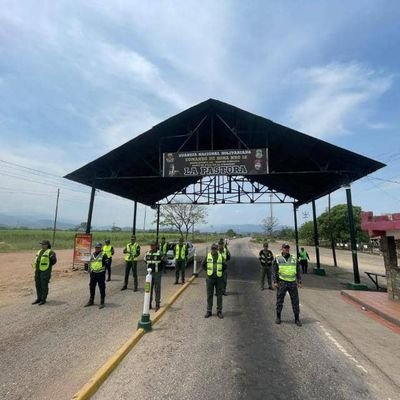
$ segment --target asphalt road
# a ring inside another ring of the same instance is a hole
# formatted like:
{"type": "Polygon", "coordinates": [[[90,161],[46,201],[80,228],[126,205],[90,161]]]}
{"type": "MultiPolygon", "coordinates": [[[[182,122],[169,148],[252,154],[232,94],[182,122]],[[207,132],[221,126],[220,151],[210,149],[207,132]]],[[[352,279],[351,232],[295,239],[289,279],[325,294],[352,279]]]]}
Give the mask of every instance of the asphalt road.
{"type": "MultiPolygon", "coordinates": [[[[260,399],[397,399],[400,392],[399,363],[400,345],[397,334],[365,316],[340,298],[336,274],[344,280],[349,280],[349,272],[340,269],[330,271],[327,278],[311,276],[304,277],[305,286],[301,293],[303,327],[294,326],[289,299],[285,301],[282,326],[274,325],[275,292],[259,290],[259,265],[255,256],[259,247],[249,245],[247,238],[231,242],[232,260],[229,271],[228,296],[224,298],[224,319],[213,318],[204,319],[206,304],[204,274],[195,280],[174,305],[128,355],[95,395],[97,399],[260,399]]],[[[122,292],[123,266],[114,265],[112,282],[107,283],[106,309],[100,310],[96,307],[82,308],[88,298],[88,276],[80,271],[51,283],[48,303],[41,307],[31,305],[32,295],[19,298],[13,303],[0,307],[0,399],[14,400],[21,399],[47,400],[70,399],[93,375],[133,334],[142,312],[143,298],[144,264],[140,263],[139,293],[129,290],[122,292]]],[[[162,301],[166,301],[176,290],[173,270],[163,276],[162,301]]]]}
{"type": "MultiPolygon", "coordinates": [[[[228,296],[224,298],[224,319],[220,320],[215,316],[204,320],[206,301],[204,276],[198,279],[167,314],[127,357],[95,395],[95,399],[201,399],[384,399],[395,398],[399,388],[370,362],[365,357],[355,356],[356,351],[341,335],[332,340],[337,332],[331,334],[328,325],[322,324],[314,310],[303,307],[302,313],[303,327],[298,327],[294,324],[289,298],[286,298],[281,326],[275,325],[275,291],[259,291],[259,265],[254,256],[255,250],[244,240],[237,240],[231,244],[232,261],[229,266],[228,296]]],[[[352,308],[339,299],[348,310],[352,308]]]]}

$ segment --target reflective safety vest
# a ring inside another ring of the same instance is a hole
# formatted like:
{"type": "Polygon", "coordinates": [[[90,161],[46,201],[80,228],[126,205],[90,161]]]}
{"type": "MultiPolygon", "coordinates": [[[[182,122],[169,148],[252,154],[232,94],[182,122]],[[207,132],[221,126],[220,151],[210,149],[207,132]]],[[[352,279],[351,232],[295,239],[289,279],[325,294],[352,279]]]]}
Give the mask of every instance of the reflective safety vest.
{"type": "MultiPolygon", "coordinates": [[[[210,276],[213,274],[214,268],[214,261],[212,253],[208,253],[207,258],[207,275],[210,276]]],[[[223,273],[222,268],[223,264],[223,257],[221,253],[218,253],[217,263],[217,267],[216,272],[217,277],[222,277],[223,273]]]]}
{"type": "Polygon", "coordinates": [[[97,256],[94,256],[93,254],[93,260],[91,260],[90,265],[91,272],[92,271],[97,273],[99,272],[103,272],[105,269],[103,265],[103,256],[104,254],[102,250],[97,256]]]}
{"type": "Polygon", "coordinates": [[[104,245],[102,249],[102,251],[106,254],[107,258],[111,258],[112,256],[112,246],[110,245],[104,245]]]}
{"type": "Polygon", "coordinates": [[[296,281],[297,269],[297,260],[295,256],[290,255],[288,259],[287,260],[281,255],[277,255],[275,259],[278,265],[278,271],[279,279],[285,281],[290,282],[294,282],[296,281]]]}
{"type": "Polygon", "coordinates": [[[180,246],[178,243],[175,247],[175,259],[181,260],[185,260],[186,258],[186,247],[187,247],[184,243],[180,248],[180,246]]]}
{"type": "Polygon", "coordinates": [[[130,243],[129,242],[126,246],[126,250],[125,257],[124,256],[125,261],[136,261],[137,259],[137,250],[139,246],[136,242],[134,244],[130,243]]]}
{"type": "Polygon", "coordinates": [[[308,259],[308,255],[306,251],[301,252],[300,250],[299,255],[300,260],[306,260],[308,259]]]}
{"type": "Polygon", "coordinates": [[[162,261],[161,258],[161,254],[160,250],[155,251],[157,252],[152,252],[150,251],[146,253],[145,260],[146,263],[148,268],[152,268],[150,267],[154,265],[153,272],[159,272],[159,266],[162,261]]]}
{"type": "Polygon", "coordinates": [[[162,255],[166,255],[167,251],[167,243],[163,243],[165,244],[160,244],[160,250],[162,255]]]}
{"type": "Polygon", "coordinates": [[[51,249],[46,249],[41,256],[40,255],[40,254],[41,250],[38,251],[36,255],[34,263],[32,265],[33,268],[37,268],[36,267],[38,261],[39,255],[40,257],[39,267],[39,270],[42,271],[46,271],[50,266],[50,259],[51,249]]]}
{"type": "Polygon", "coordinates": [[[225,247],[223,251],[219,251],[219,254],[221,254],[223,258],[223,261],[227,261],[228,252],[226,248],[225,247]]]}

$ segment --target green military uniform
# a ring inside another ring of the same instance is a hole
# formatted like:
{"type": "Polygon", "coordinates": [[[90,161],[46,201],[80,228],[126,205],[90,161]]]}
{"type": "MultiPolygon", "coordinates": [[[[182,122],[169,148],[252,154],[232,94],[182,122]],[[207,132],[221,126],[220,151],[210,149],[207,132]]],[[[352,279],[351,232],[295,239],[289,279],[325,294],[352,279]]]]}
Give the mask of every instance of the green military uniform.
{"type": "Polygon", "coordinates": [[[155,309],[157,312],[160,307],[161,295],[161,282],[163,265],[162,262],[162,256],[160,250],[155,250],[155,246],[148,252],[147,252],[144,259],[147,265],[147,268],[151,268],[152,272],[152,279],[150,297],[150,309],[152,308],[153,292],[155,292],[155,301],[156,305],[155,309]]]}
{"type": "MultiPolygon", "coordinates": [[[[231,259],[231,257],[230,253],[228,249],[224,243],[219,243],[219,252],[222,256],[225,263],[231,259]]],[[[226,289],[227,285],[228,271],[227,264],[223,272],[223,286],[222,293],[224,296],[228,296],[227,295],[226,289]]]]}
{"type": "Polygon", "coordinates": [[[37,304],[42,305],[46,303],[47,296],[49,291],[48,286],[51,278],[52,266],[56,264],[57,261],[56,254],[51,248],[50,241],[42,241],[41,243],[46,248],[43,248],[36,253],[35,259],[32,265],[35,271],[35,283],[37,295],[37,299],[31,304],[37,304]]]}
{"type": "Polygon", "coordinates": [[[125,264],[126,262],[125,270],[124,285],[120,290],[126,290],[127,288],[129,277],[130,271],[131,269],[134,281],[134,287],[133,291],[137,291],[138,287],[137,264],[138,257],[140,254],[140,246],[136,241],[136,237],[132,235],[131,242],[127,244],[123,251],[125,255],[125,264]]]}
{"type": "Polygon", "coordinates": [[[184,283],[185,281],[185,274],[186,264],[188,253],[188,249],[186,243],[185,245],[181,239],[179,242],[180,243],[175,245],[174,254],[175,252],[175,259],[176,277],[175,284],[179,284],[179,277],[181,273],[181,282],[184,283]]]}
{"type": "Polygon", "coordinates": [[[223,280],[223,272],[226,268],[226,264],[222,255],[218,251],[217,246],[214,253],[210,252],[204,260],[202,265],[207,274],[206,278],[207,298],[207,311],[205,316],[206,318],[210,317],[212,313],[214,290],[216,291],[217,301],[217,314],[219,318],[223,318],[222,312],[223,302],[222,298],[223,294],[223,289],[224,285],[223,280]]]}
{"type": "Polygon", "coordinates": [[[267,277],[268,287],[271,291],[272,289],[272,281],[271,277],[272,273],[272,265],[274,260],[274,256],[272,252],[268,249],[268,245],[266,242],[263,249],[259,252],[259,259],[261,266],[261,290],[264,290],[265,281],[265,277],[267,277]]]}

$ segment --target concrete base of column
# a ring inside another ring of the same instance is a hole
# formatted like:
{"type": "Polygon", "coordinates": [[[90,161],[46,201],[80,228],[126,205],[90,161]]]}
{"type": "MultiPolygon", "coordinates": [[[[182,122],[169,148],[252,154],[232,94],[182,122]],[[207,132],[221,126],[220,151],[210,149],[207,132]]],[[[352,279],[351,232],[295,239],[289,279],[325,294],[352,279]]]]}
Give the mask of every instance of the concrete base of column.
{"type": "Polygon", "coordinates": [[[314,274],[317,275],[322,276],[326,276],[326,274],[325,269],[321,268],[314,268],[313,271],[314,274]]]}
{"type": "Polygon", "coordinates": [[[359,290],[368,291],[369,289],[369,287],[365,284],[359,283],[359,284],[351,282],[346,283],[347,289],[354,290],[359,290]]]}
{"type": "Polygon", "coordinates": [[[152,329],[152,323],[150,319],[150,315],[148,314],[142,314],[141,320],[138,323],[138,328],[141,328],[145,330],[145,332],[150,332],[152,329]]]}

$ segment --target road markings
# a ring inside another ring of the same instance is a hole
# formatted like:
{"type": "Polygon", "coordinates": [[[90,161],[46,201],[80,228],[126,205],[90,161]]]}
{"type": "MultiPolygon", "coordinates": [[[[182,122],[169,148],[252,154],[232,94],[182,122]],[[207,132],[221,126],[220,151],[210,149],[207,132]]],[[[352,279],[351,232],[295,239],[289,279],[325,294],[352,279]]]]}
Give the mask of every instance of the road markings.
{"type": "Polygon", "coordinates": [[[322,324],[318,324],[326,336],[343,354],[356,365],[356,367],[362,370],[363,372],[368,373],[368,372],[352,355],[347,352],[344,348],[332,335],[322,324]]]}

